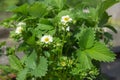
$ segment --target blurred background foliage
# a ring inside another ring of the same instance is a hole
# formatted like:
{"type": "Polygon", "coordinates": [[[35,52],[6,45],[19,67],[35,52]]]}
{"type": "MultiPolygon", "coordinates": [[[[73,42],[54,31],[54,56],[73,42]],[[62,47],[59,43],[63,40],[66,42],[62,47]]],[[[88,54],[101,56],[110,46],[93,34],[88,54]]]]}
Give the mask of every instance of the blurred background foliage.
{"type": "MultiPolygon", "coordinates": [[[[44,1],[42,0],[0,0],[0,12],[3,11],[4,11],[10,8],[14,8],[13,7],[21,5],[25,3],[29,3],[30,4],[35,2],[36,1],[44,1]]],[[[79,5],[82,1],[83,3],[84,4],[90,6],[96,6],[97,5],[102,1],[104,0],[93,0],[95,1],[91,0],[67,0],[69,4],[69,5],[74,6],[79,5]]]]}
{"type": "MultiPolygon", "coordinates": [[[[17,7],[15,6],[19,6],[25,3],[31,4],[35,2],[36,1],[45,1],[43,0],[0,0],[0,21],[1,21],[9,17],[10,17],[11,13],[9,11],[15,8],[17,7]]],[[[78,8],[76,7],[81,7],[81,3],[83,5],[88,5],[83,7],[95,6],[94,7],[98,5],[101,1],[104,1],[102,0],[93,0],[95,1],[91,0],[64,0],[67,1],[69,7],[70,6],[72,9],[72,6],[78,8]]],[[[53,0],[45,0],[46,2],[51,1],[53,0]]],[[[61,0],[57,0],[55,1],[59,1],[61,0]]]]}
{"type": "Polygon", "coordinates": [[[38,1],[36,0],[0,0],[0,11],[4,11],[8,9],[9,8],[16,6],[22,5],[24,3],[33,3],[34,1],[38,1]]]}
{"type": "Polygon", "coordinates": [[[15,5],[20,1],[18,0],[0,0],[0,11],[4,11],[9,7],[15,5]]]}
{"type": "MultiPolygon", "coordinates": [[[[31,4],[35,2],[36,1],[43,1],[45,0],[0,0],[0,20],[2,20],[10,15],[10,14],[7,13],[6,15],[6,11],[8,11],[16,7],[17,6],[19,6],[25,3],[31,4]]],[[[83,7],[87,7],[91,6],[95,7],[101,3],[101,2],[105,0],[93,0],[95,1],[91,0],[66,0],[69,6],[71,6],[72,9],[72,6],[81,7],[81,3],[83,5],[88,5],[83,7]]],[[[120,25],[120,18],[119,20],[111,19],[108,21],[111,23],[120,25]]],[[[47,0],[45,1],[50,1],[51,0],[47,0]]]]}
{"type": "Polygon", "coordinates": [[[6,12],[9,10],[17,6],[19,6],[25,3],[33,3],[34,1],[38,1],[36,0],[0,0],[0,21],[4,20],[6,18],[10,17],[11,13],[10,12],[6,12]]]}

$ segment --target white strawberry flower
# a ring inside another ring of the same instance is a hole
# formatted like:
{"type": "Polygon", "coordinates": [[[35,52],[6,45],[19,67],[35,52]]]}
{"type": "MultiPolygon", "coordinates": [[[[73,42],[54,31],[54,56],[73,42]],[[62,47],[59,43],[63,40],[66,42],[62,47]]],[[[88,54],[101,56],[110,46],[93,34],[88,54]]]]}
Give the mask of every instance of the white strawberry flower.
{"type": "Polygon", "coordinates": [[[19,34],[22,33],[23,28],[20,26],[21,27],[17,27],[15,33],[19,34]]]}
{"type": "Polygon", "coordinates": [[[69,15],[65,15],[67,16],[62,16],[61,21],[63,24],[67,24],[65,23],[70,22],[72,21],[72,17],[71,19],[69,15]]]}
{"type": "Polygon", "coordinates": [[[26,26],[26,23],[24,22],[20,22],[16,25],[19,27],[26,26]]]}
{"type": "Polygon", "coordinates": [[[50,35],[45,35],[41,38],[41,42],[43,42],[47,44],[48,43],[53,42],[53,37],[50,35]]]}
{"type": "Polygon", "coordinates": [[[20,22],[16,25],[17,27],[15,33],[18,34],[22,33],[23,27],[27,25],[26,24],[25,22],[20,22]]]}

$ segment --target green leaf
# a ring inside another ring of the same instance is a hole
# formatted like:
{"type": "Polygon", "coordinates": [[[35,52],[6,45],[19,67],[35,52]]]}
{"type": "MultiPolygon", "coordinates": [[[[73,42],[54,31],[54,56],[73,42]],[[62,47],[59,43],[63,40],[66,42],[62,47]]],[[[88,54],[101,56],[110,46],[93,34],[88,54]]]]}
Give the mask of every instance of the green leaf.
{"type": "Polygon", "coordinates": [[[44,55],[48,58],[50,57],[50,53],[48,51],[44,51],[44,55]]]}
{"type": "Polygon", "coordinates": [[[54,0],[57,7],[61,10],[63,8],[66,1],[67,0],[54,0]]]}
{"type": "Polygon", "coordinates": [[[29,14],[28,13],[28,9],[29,5],[28,4],[24,4],[24,5],[18,7],[12,10],[13,12],[17,13],[21,13],[25,15],[29,14]]]}
{"type": "Polygon", "coordinates": [[[34,17],[44,17],[47,13],[47,8],[45,4],[38,2],[34,3],[31,7],[30,5],[29,11],[29,14],[34,17]]]}
{"type": "Polygon", "coordinates": [[[90,49],[86,50],[87,54],[93,59],[101,61],[106,62],[114,61],[115,57],[115,54],[106,47],[105,44],[98,42],[96,42],[94,46],[95,47],[93,47],[90,49]]]}
{"type": "Polygon", "coordinates": [[[52,19],[50,19],[40,18],[39,23],[48,25],[52,25],[52,19]]]}
{"type": "Polygon", "coordinates": [[[26,76],[28,72],[28,69],[26,68],[24,69],[18,73],[17,78],[17,80],[26,80],[26,76]]]}
{"type": "Polygon", "coordinates": [[[46,75],[44,74],[46,74],[48,69],[46,68],[48,68],[47,59],[45,57],[41,56],[40,59],[40,61],[37,67],[35,67],[37,68],[33,70],[32,73],[35,77],[41,77],[46,75]]]}
{"type": "Polygon", "coordinates": [[[4,41],[2,42],[0,42],[0,48],[6,44],[6,42],[4,41]]]}
{"type": "Polygon", "coordinates": [[[75,36],[78,36],[75,38],[77,38],[79,42],[79,47],[80,45],[81,49],[85,49],[90,48],[92,47],[94,43],[95,35],[94,31],[90,28],[85,28],[87,29],[82,28],[80,33],[79,33],[75,36]]]}
{"type": "MultiPolygon", "coordinates": [[[[82,4],[80,3],[83,1],[79,0],[67,0],[67,5],[71,7],[75,7],[82,4]]],[[[79,6],[79,8],[80,8],[80,7],[79,6]]]]}
{"type": "Polygon", "coordinates": [[[19,71],[23,69],[22,66],[22,65],[19,59],[14,55],[10,55],[8,56],[9,60],[9,61],[11,68],[16,70],[19,71]]]}
{"type": "Polygon", "coordinates": [[[91,7],[95,7],[103,0],[93,0],[95,1],[89,0],[82,0],[82,4],[85,6],[91,7]]]}
{"type": "Polygon", "coordinates": [[[106,0],[104,1],[103,1],[99,7],[98,11],[98,15],[101,17],[104,12],[110,7],[119,1],[113,0],[106,0]]]}
{"type": "Polygon", "coordinates": [[[48,30],[48,34],[53,35],[55,34],[55,30],[54,29],[49,31],[48,30]]]}
{"type": "Polygon", "coordinates": [[[34,50],[26,59],[25,62],[27,68],[34,69],[36,68],[36,64],[37,54],[34,50]]]}
{"type": "Polygon", "coordinates": [[[108,19],[111,17],[106,13],[108,12],[104,12],[102,16],[101,17],[100,21],[99,22],[99,27],[103,27],[108,21],[108,19]]]}
{"type": "Polygon", "coordinates": [[[34,35],[30,37],[26,40],[27,45],[28,44],[33,45],[35,44],[35,36],[34,35]]]}
{"type": "Polygon", "coordinates": [[[115,33],[117,33],[117,31],[115,27],[111,25],[105,25],[105,27],[109,28],[111,30],[115,33]]]}
{"type": "Polygon", "coordinates": [[[66,0],[45,0],[45,3],[53,6],[54,7],[61,9],[59,10],[63,9],[64,6],[66,2],[66,0]]]}
{"type": "Polygon", "coordinates": [[[78,62],[80,62],[80,67],[83,69],[91,69],[92,65],[93,67],[91,60],[91,59],[87,54],[85,51],[82,51],[78,50],[77,52],[78,62]]]}
{"type": "Polygon", "coordinates": [[[104,32],[104,37],[106,37],[108,39],[113,40],[113,38],[112,34],[108,32],[104,32]]]}
{"type": "Polygon", "coordinates": [[[53,28],[53,26],[44,24],[38,24],[39,31],[40,30],[46,30],[46,31],[54,29],[53,28]]]}
{"type": "Polygon", "coordinates": [[[23,54],[25,55],[21,58],[21,63],[24,64],[28,57],[27,54],[23,54]]]}
{"type": "Polygon", "coordinates": [[[8,65],[4,65],[0,64],[0,70],[2,70],[6,72],[7,73],[13,72],[13,68],[12,70],[11,67],[8,65]]]}

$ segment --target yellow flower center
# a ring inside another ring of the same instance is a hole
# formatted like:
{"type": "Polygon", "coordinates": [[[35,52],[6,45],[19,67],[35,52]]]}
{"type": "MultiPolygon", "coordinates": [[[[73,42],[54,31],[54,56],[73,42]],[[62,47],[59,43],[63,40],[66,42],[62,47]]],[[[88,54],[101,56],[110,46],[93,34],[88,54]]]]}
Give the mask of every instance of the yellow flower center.
{"type": "Polygon", "coordinates": [[[64,20],[67,21],[70,19],[67,17],[65,17],[64,20]]]}
{"type": "Polygon", "coordinates": [[[48,42],[49,40],[48,36],[46,39],[45,37],[45,42],[48,42]]]}

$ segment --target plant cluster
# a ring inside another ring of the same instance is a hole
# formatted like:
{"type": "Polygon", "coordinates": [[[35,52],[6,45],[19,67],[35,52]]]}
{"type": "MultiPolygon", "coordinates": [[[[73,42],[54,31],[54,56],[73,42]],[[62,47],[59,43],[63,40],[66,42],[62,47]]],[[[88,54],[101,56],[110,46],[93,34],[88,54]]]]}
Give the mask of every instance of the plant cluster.
{"type": "Polygon", "coordinates": [[[0,65],[0,80],[15,80],[16,76],[16,74],[14,73],[17,73],[13,71],[15,70],[13,70],[8,66],[4,65],[6,66],[3,65],[0,65]]]}
{"type": "Polygon", "coordinates": [[[88,0],[77,0],[72,4],[67,0],[44,0],[40,1],[37,1],[32,4],[27,4],[27,3],[21,6],[15,8],[11,10],[14,14],[11,18],[8,19],[3,22],[3,25],[9,27],[14,28],[14,29],[11,33],[11,37],[19,43],[14,47],[8,47],[7,49],[7,53],[9,60],[11,68],[15,70],[17,73],[17,80],[92,80],[96,79],[100,75],[99,68],[99,62],[109,62],[114,61],[115,57],[115,54],[111,51],[109,49],[106,45],[112,38],[111,34],[107,32],[103,31],[105,27],[110,29],[115,32],[117,31],[111,25],[107,23],[110,16],[106,13],[106,9],[107,9],[111,6],[120,1],[114,0],[99,0],[99,3],[96,5],[90,5],[94,1],[88,0]],[[24,52],[24,56],[22,58],[18,58],[15,54],[19,51],[24,52]]]}

